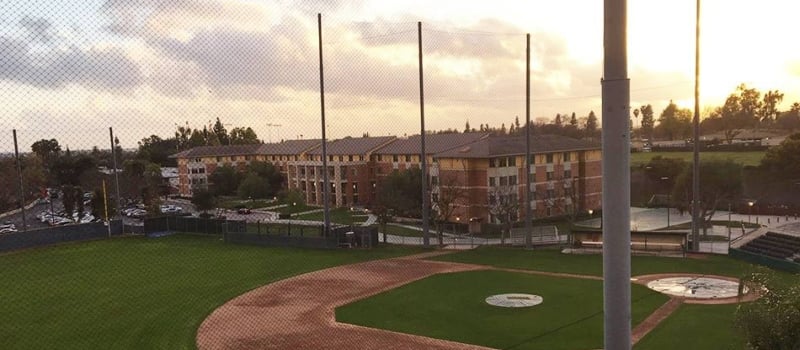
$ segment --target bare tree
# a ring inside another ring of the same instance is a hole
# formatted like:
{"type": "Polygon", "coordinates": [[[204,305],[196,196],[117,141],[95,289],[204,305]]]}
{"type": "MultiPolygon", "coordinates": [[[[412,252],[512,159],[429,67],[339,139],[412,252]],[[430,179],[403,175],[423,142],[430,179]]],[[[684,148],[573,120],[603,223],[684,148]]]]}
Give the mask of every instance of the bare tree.
{"type": "Polygon", "coordinates": [[[460,183],[455,175],[444,177],[440,180],[437,192],[433,193],[431,201],[436,229],[439,245],[443,247],[443,233],[445,224],[455,211],[459,202],[466,198],[467,194],[467,189],[460,183]]]}
{"type": "Polygon", "coordinates": [[[500,221],[501,225],[501,244],[505,244],[505,239],[506,235],[510,235],[513,222],[517,220],[520,205],[516,191],[516,186],[499,186],[491,189],[489,193],[489,210],[492,215],[500,221]]]}

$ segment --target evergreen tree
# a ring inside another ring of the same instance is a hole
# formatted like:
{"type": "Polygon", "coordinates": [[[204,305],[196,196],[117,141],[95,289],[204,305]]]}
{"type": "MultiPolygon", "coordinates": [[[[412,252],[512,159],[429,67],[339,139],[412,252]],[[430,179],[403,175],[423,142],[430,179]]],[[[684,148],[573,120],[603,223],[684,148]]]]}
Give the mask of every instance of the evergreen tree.
{"type": "Polygon", "coordinates": [[[470,125],[468,120],[467,119],[465,126],[464,133],[466,133],[470,132],[470,125]]]}
{"type": "Polygon", "coordinates": [[[592,111],[591,110],[587,118],[585,129],[585,131],[588,137],[592,137],[596,134],[598,127],[598,121],[596,116],[594,112],[592,111]]]}

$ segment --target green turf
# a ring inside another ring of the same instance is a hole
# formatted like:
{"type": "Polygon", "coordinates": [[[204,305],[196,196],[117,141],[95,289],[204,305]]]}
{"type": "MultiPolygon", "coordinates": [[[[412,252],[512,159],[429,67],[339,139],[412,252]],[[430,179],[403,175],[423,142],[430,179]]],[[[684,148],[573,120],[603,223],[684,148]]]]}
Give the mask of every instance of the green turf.
{"type": "Polygon", "coordinates": [[[370,250],[308,250],[225,245],[218,237],[186,236],[165,237],[157,239],[131,238],[64,245],[0,255],[0,333],[1,349],[190,349],[195,347],[195,333],[202,320],[214,309],[232,298],[256,287],[297,274],[337,265],[406,254],[420,250],[412,248],[392,247],[370,250]]]}
{"type": "MultiPolygon", "coordinates": [[[[760,151],[754,152],[700,152],[701,161],[708,160],[725,160],[729,159],[739,164],[755,166],[759,165],[761,160],[764,156],[766,152],[760,151]]],[[[664,158],[679,158],[691,164],[692,158],[692,152],[639,152],[631,154],[630,163],[630,167],[638,167],[643,166],[650,161],[653,157],[660,156],[664,158]]]]}
{"type": "MultiPolygon", "coordinates": [[[[350,225],[354,223],[354,222],[363,221],[365,218],[352,217],[354,213],[347,208],[336,208],[330,210],[330,220],[334,223],[346,225],[350,225]]],[[[302,220],[323,221],[323,211],[300,215],[293,217],[293,219],[302,220]]]]}
{"type": "MultiPolygon", "coordinates": [[[[602,281],[568,278],[561,278],[500,271],[473,271],[469,272],[436,275],[336,309],[337,321],[450,340],[505,349],[588,349],[603,347],[602,281]],[[543,303],[532,308],[512,309],[502,308],[488,305],[483,301],[487,296],[511,292],[536,294],[545,298],[543,303]]],[[[637,324],[669,298],[641,286],[632,285],[633,308],[632,323],[637,324]]]]}
{"type": "MultiPolygon", "coordinates": [[[[501,267],[526,269],[555,272],[593,275],[602,276],[602,256],[598,254],[563,254],[557,249],[542,249],[530,251],[515,248],[497,247],[480,247],[482,248],[431,258],[437,260],[470,263],[501,267]]],[[[631,262],[632,276],[657,273],[680,273],[678,272],[713,274],[735,277],[742,277],[754,270],[754,266],[740,261],[717,255],[710,255],[700,259],[645,256],[633,256],[631,262]]]]}
{"type": "Polygon", "coordinates": [[[719,305],[695,305],[683,304],[675,312],[635,345],[635,349],[640,350],[702,349],[709,350],[746,349],[745,340],[731,326],[734,320],[737,304],[719,305]]]}
{"type": "MultiPolygon", "coordinates": [[[[399,226],[388,224],[386,227],[386,233],[392,235],[412,237],[422,237],[423,231],[410,228],[399,226]]],[[[432,229],[429,231],[431,236],[435,236],[435,230],[432,229]]]]}

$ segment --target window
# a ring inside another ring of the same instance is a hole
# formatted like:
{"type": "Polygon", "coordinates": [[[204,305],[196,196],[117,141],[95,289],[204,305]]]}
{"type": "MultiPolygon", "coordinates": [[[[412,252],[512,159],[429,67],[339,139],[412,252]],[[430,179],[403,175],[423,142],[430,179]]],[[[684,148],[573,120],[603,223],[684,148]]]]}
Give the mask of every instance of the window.
{"type": "Polygon", "coordinates": [[[553,163],[553,154],[551,153],[547,154],[546,155],[546,163],[553,163]]]}
{"type": "Polygon", "coordinates": [[[353,183],[353,193],[356,194],[358,193],[358,183],[353,183]]]}
{"type": "Polygon", "coordinates": [[[333,161],[334,160],[334,156],[333,155],[329,155],[329,161],[333,161]]]}
{"type": "Polygon", "coordinates": [[[307,183],[304,181],[303,180],[300,184],[301,191],[306,191],[307,187],[307,183]]]}
{"type": "Polygon", "coordinates": [[[516,157],[509,157],[508,160],[508,166],[516,166],[516,157]]]}
{"type": "Polygon", "coordinates": [[[499,167],[506,167],[507,165],[507,158],[504,157],[499,159],[499,167]]]}
{"type": "Polygon", "coordinates": [[[530,155],[529,163],[533,165],[534,164],[536,164],[536,156],[532,154],[533,155],[530,155]]]}
{"type": "Polygon", "coordinates": [[[546,174],[546,179],[549,181],[553,180],[553,173],[552,171],[548,171],[546,174]]]}
{"type": "Polygon", "coordinates": [[[356,177],[357,175],[357,168],[352,168],[352,173],[353,177],[356,177]]]}
{"type": "Polygon", "coordinates": [[[198,173],[203,174],[204,174],[206,169],[204,168],[199,168],[198,171],[198,173]]]}
{"type": "Polygon", "coordinates": [[[399,156],[395,154],[395,155],[392,156],[393,163],[394,162],[398,162],[399,160],[399,156]]]}
{"type": "Polygon", "coordinates": [[[380,155],[377,155],[377,159],[378,161],[382,161],[382,155],[378,154],[380,155]]]}
{"type": "Polygon", "coordinates": [[[352,162],[354,159],[353,155],[348,155],[348,161],[352,162]]]}
{"type": "Polygon", "coordinates": [[[547,198],[555,198],[555,190],[553,189],[548,189],[547,192],[547,198]]]}
{"type": "Polygon", "coordinates": [[[495,195],[491,194],[489,196],[489,204],[491,205],[495,205],[496,203],[496,199],[495,195]]]}
{"type": "Polygon", "coordinates": [[[438,176],[431,176],[431,184],[435,186],[438,185],[438,176]]]}
{"type": "Polygon", "coordinates": [[[338,161],[341,162],[344,160],[343,156],[341,155],[338,156],[338,161]]]}
{"type": "MultiPolygon", "coordinates": [[[[216,156],[216,160],[217,162],[221,162],[223,161],[222,157],[218,156],[217,158],[216,156]]],[[[198,160],[199,162],[199,157],[198,160]]]]}
{"type": "Polygon", "coordinates": [[[489,186],[496,186],[496,178],[494,177],[489,177],[489,186]]]}
{"type": "Polygon", "coordinates": [[[341,178],[343,179],[347,179],[348,171],[347,172],[348,168],[346,166],[342,166],[341,169],[341,178]]]}
{"type": "Polygon", "coordinates": [[[364,156],[363,155],[359,155],[359,161],[364,161],[364,156]]]}
{"type": "Polygon", "coordinates": [[[251,159],[251,157],[249,156],[244,156],[245,161],[250,161],[251,159]]]}
{"type": "Polygon", "coordinates": [[[509,179],[509,185],[517,185],[517,176],[510,176],[509,179]]]}
{"type": "Polygon", "coordinates": [[[501,176],[499,182],[500,186],[507,186],[508,184],[508,177],[503,176],[502,178],[501,176]]]}
{"type": "Polygon", "coordinates": [[[306,171],[305,167],[300,167],[299,170],[299,172],[301,176],[305,176],[306,175],[306,171]]]}
{"type": "Polygon", "coordinates": [[[571,177],[571,170],[569,169],[565,170],[564,171],[564,179],[568,179],[567,180],[571,179],[572,175],[571,177]]]}
{"type": "Polygon", "coordinates": [[[295,155],[294,158],[295,161],[298,161],[299,160],[299,156],[297,155],[295,155]]]}
{"type": "Polygon", "coordinates": [[[491,168],[496,167],[495,159],[494,158],[490,158],[489,161],[489,167],[491,168]]]}
{"type": "Polygon", "coordinates": [[[411,162],[411,155],[405,155],[405,161],[407,162],[411,162]]]}
{"type": "Polygon", "coordinates": [[[431,199],[432,203],[437,203],[439,198],[438,193],[434,193],[431,195],[431,199]]]}
{"type": "Polygon", "coordinates": [[[564,152],[563,155],[563,160],[566,162],[570,161],[570,153],[568,152],[564,152]]]}
{"type": "Polygon", "coordinates": [[[231,161],[237,161],[238,157],[236,156],[231,156],[231,161]]]}
{"type": "Polygon", "coordinates": [[[277,156],[273,155],[272,154],[271,159],[273,162],[276,161],[276,157],[277,156]]]}
{"type": "Polygon", "coordinates": [[[353,198],[353,203],[354,205],[358,205],[359,203],[359,198],[357,194],[354,194],[352,198],[353,198]]]}

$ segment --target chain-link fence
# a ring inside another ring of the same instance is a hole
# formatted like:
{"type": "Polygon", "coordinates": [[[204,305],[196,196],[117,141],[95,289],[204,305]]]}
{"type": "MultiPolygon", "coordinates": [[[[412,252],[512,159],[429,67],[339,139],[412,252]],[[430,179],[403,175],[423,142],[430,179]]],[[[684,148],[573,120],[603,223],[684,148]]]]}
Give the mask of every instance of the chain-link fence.
{"type": "MultiPolygon", "coordinates": [[[[175,348],[414,348],[425,349],[545,347],[601,348],[601,257],[563,254],[575,226],[592,227],[585,244],[601,246],[601,182],[599,66],[567,57],[562,41],[544,32],[528,36],[520,27],[501,20],[420,22],[411,15],[383,17],[373,4],[304,1],[114,0],[73,3],[38,0],[0,3],[0,223],[0,272],[0,340],[9,349],[90,348],[170,349],[175,348]],[[482,302],[487,296],[515,292],[538,293],[545,296],[544,315],[496,313],[482,302]],[[535,270],[549,276],[518,274],[520,270],[535,270]]],[[[667,299],[634,285],[638,310],[632,322],[639,323],[667,299]]],[[[679,80],[639,88],[649,94],[687,82],[679,80]]],[[[665,263],[642,260],[642,273],[663,272],[665,263]]],[[[663,228],[660,211],[650,220],[663,228]]]]}

